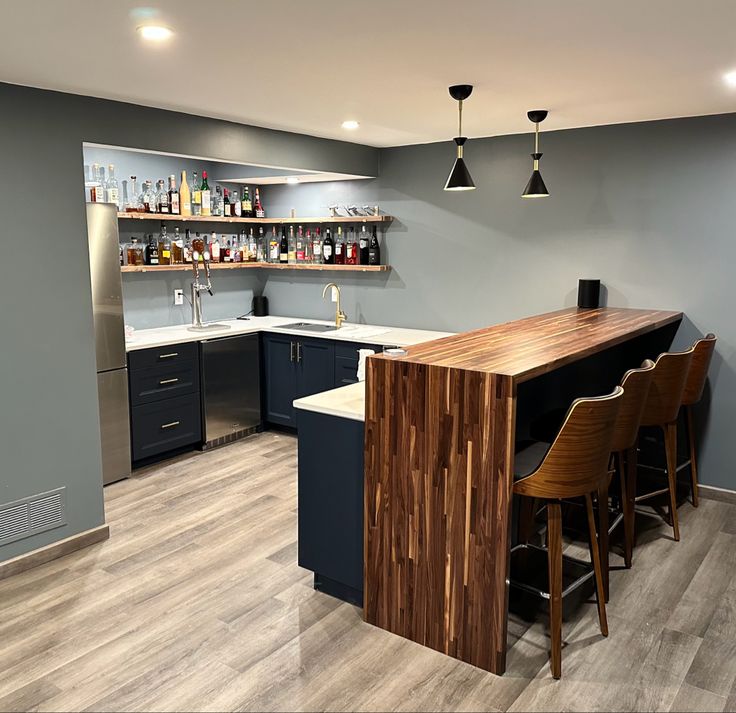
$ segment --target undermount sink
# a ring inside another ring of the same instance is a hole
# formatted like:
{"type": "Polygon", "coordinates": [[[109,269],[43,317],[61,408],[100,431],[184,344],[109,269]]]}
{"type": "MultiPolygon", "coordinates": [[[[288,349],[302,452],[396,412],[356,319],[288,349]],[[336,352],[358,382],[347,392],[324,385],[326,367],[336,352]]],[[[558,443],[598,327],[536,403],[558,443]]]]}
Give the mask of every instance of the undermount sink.
{"type": "Polygon", "coordinates": [[[336,331],[337,327],[334,325],[329,325],[306,322],[297,322],[279,326],[281,328],[299,331],[314,332],[321,332],[336,331]]]}

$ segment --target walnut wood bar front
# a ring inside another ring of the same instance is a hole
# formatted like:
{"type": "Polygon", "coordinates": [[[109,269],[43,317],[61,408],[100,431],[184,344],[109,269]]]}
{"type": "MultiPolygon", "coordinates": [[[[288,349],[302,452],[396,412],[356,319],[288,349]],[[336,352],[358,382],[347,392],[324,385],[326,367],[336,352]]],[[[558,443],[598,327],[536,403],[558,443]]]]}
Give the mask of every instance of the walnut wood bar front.
{"type": "Polygon", "coordinates": [[[505,671],[508,605],[508,588],[514,448],[522,425],[516,421],[519,396],[527,412],[551,395],[564,400],[618,382],[624,370],[668,347],[683,315],[678,312],[609,308],[585,310],[569,309],[469,332],[411,347],[401,357],[370,356],[367,363],[365,438],[364,543],[364,617],[367,622],[497,674],[505,671]]]}

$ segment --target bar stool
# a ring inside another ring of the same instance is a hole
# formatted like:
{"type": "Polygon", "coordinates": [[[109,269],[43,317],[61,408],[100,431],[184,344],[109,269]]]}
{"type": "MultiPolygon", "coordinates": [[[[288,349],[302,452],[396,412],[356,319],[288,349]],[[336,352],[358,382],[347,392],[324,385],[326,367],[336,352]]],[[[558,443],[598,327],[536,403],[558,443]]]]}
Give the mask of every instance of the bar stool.
{"type": "MultiPolygon", "coordinates": [[[[628,507],[632,514],[629,522],[633,527],[633,512],[635,503],[640,502],[665,493],[669,493],[669,517],[675,541],[680,539],[676,497],[677,443],[677,419],[682,402],[686,382],[692,361],[694,348],[690,347],[687,351],[663,353],[657,358],[649,391],[641,420],[641,427],[660,427],[663,432],[667,467],[668,487],[638,496],[636,494],[636,470],[635,453],[630,453],[632,462],[628,463],[626,489],[629,500],[628,507]]],[[[631,541],[635,541],[635,533],[632,532],[631,541]]]]}
{"type": "Polygon", "coordinates": [[[632,369],[625,373],[620,384],[624,391],[614,431],[611,450],[614,468],[618,470],[621,496],[621,512],[609,529],[608,526],[608,488],[603,492],[599,492],[598,504],[599,508],[601,556],[606,602],[609,598],[609,561],[608,538],[611,531],[623,520],[624,528],[624,561],[627,568],[631,567],[634,525],[634,510],[629,505],[626,489],[627,477],[625,463],[636,466],[636,448],[641,421],[655,369],[655,363],[647,359],[640,368],[632,369]]]}
{"type": "Polygon", "coordinates": [[[561,512],[561,500],[576,497],[584,497],[587,513],[591,558],[596,588],[596,595],[600,629],[605,637],[608,633],[599,546],[591,498],[607,482],[609,461],[615,426],[624,390],[617,386],[611,394],[600,397],[577,399],[571,406],[559,432],[538,467],[530,473],[517,476],[513,488],[513,494],[546,501],[547,517],[547,548],[549,593],[535,592],[549,599],[551,644],[550,655],[550,668],[554,678],[561,678],[562,598],[591,576],[590,572],[569,585],[562,591],[563,566],[561,512]]]}
{"type": "Polygon", "coordinates": [[[698,507],[699,503],[697,464],[693,412],[693,406],[701,400],[708,372],[716,344],[716,337],[713,333],[709,333],[702,339],[697,340],[693,346],[693,355],[683,395],[682,406],[684,411],[688,436],[688,442],[689,458],[682,463],[677,469],[689,465],[691,473],[692,495],[693,506],[698,507]]]}

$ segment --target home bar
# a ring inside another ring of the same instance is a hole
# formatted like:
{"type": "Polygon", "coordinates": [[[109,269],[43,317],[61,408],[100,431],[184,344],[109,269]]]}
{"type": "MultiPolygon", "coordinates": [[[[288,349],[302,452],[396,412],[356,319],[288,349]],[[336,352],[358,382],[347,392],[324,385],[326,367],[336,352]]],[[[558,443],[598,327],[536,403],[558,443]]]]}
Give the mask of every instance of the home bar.
{"type": "Polygon", "coordinates": [[[625,371],[667,350],[683,316],[680,312],[609,308],[585,309],[572,308],[408,347],[404,356],[370,356],[367,361],[365,433],[365,498],[364,617],[367,622],[497,674],[505,671],[511,532],[511,512],[515,443],[525,436],[542,397],[545,407],[566,406],[577,396],[606,393],[618,382],[625,371]]]}

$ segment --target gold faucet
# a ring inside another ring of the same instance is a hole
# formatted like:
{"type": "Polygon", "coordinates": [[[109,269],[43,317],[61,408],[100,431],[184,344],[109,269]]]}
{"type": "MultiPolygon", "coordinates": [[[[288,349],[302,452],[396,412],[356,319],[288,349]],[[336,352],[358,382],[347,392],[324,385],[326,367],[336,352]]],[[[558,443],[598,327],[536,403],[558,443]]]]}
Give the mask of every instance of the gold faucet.
{"type": "Polygon", "coordinates": [[[336,283],[331,282],[324,287],[322,295],[323,299],[326,298],[328,292],[332,287],[336,292],[337,296],[335,320],[336,328],[339,329],[344,321],[347,319],[347,315],[341,310],[340,303],[341,294],[340,293],[340,289],[336,283]]]}

